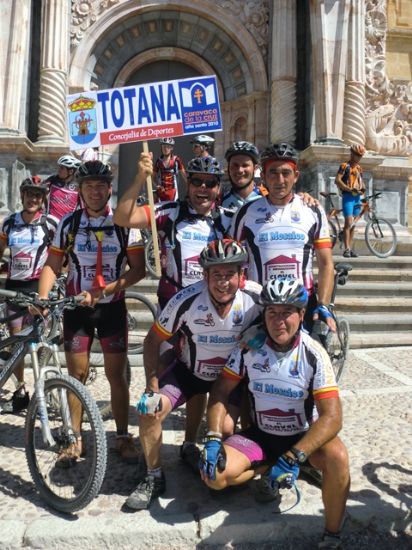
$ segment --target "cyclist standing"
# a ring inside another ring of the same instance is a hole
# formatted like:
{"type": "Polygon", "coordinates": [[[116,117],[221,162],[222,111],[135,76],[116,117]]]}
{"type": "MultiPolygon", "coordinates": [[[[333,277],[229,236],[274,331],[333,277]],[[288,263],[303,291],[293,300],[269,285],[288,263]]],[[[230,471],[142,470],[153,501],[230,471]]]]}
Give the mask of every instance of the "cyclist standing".
{"type": "MultiPolygon", "coordinates": [[[[260,309],[246,292],[240,289],[242,278],[242,266],[247,257],[246,251],[232,239],[221,239],[210,242],[202,251],[200,258],[204,279],[182,290],[169,301],[146,337],[144,344],[144,362],[146,377],[146,388],[138,404],[140,437],[147,464],[147,474],[127,500],[126,505],[133,509],[147,509],[153,499],[164,493],[166,485],[160,459],[162,424],[169,413],[185,403],[193,396],[207,394],[218,376],[241,333],[260,313],[260,309]],[[160,377],[158,369],[162,342],[173,337],[176,333],[180,336],[179,356],[160,377]]],[[[231,397],[225,426],[221,428],[227,435],[233,433],[239,411],[241,395],[235,394],[231,397]]]]}
{"type": "Polygon", "coordinates": [[[309,305],[305,320],[306,327],[310,332],[314,320],[320,318],[328,324],[329,328],[335,330],[335,323],[328,307],[333,288],[334,278],[334,271],[327,219],[322,207],[305,205],[304,198],[295,193],[294,188],[299,176],[297,168],[297,151],[287,143],[269,145],[261,154],[260,159],[262,171],[261,176],[264,184],[268,191],[267,196],[246,204],[237,212],[233,221],[231,235],[246,246],[249,254],[247,277],[264,285],[269,279],[284,278],[293,278],[302,282],[309,292],[309,305]],[[315,291],[312,262],[315,253],[318,266],[317,297],[315,291]]]}
{"type": "Polygon", "coordinates": [[[191,141],[193,150],[193,154],[197,157],[206,157],[211,156],[209,149],[215,141],[215,139],[207,135],[197,135],[191,141]]]}
{"type": "Polygon", "coordinates": [[[160,138],[161,155],[156,161],[154,165],[154,176],[157,184],[156,193],[159,201],[175,201],[178,197],[178,175],[180,174],[185,184],[186,184],[186,174],[183,162],[179,156],[173,154],[173,149],[176,141],[172,138],[160,138]]]}
{"type": "Polygon", "coordinates": [[[259,152],[255,145],[246,141],[238,141],[233,143],[227,150],[225,154],[225,158],[227,162],[229,179],[230,179],[231,187],[230,191],[223,196],[222,201],[222,206],[231,209],[236,210],[248,202],[253,201],[267,194],[266,189],[258,187],[255,182],[255,175],[259,161],[259,152]]]}
{"type": "Polygon", "coordinates": [[[342,412],[338,389],[329,357],[323,348],[301,329],[308,296],[305,287],[295,280],[269,279],[261,294],[260,302],[264,307],[265,340],[258,350],[248,350],[236,347],[211,391],[207,416],[208,432],[200,463],[201,477],[209,487],[218,490],[250,481],[257,473],[263,474],[257,486],[257,500],[270,501],[277,498],[279,487],[292,487],[298,477],[301,465],[309,457],[310,463],[323,471],[322,494],[325,510],[325,530],[318,548],[341,548],[340,534],[350,485],[349,462],[346,449],[338,435],[342,427],[342,412]],[[222,442],[228,399],[242,380],[247,380],[252,426],[227,438],[222,442]]]}
{"type": "MultiPolygon", "coordinates": [[[[43,209],[47,191],[47,186],[37,175],[24,179],[20,186],[20,193],[23,209],[19,212],[10,215],[3,222],[0,235],[0,260],[7,246],[10,250],[10,260],[5,288],[13,291],[37,292],[40,274],[47,257],[49,246],[56,231],[58,221],[54,216],[43,214],[43,209]]],[[[15,413],[27,408],[29,401],[29,395],[25,388],[24,377],[24,358],[14,372],[18,382],[18,386],[10,401],[1,406],[2,411],[15,413]]],[[[21,331],[22,327],[30,323],[30,315],[25,315],[10,321],[9,326],[11,334],[15,334],[21,331]]],[[[9,305],[7,314],[12,315],[17,311],[9,305]]]]}
{"type": "Polygon", "coordinates": [[[46,178],[45,183],[49,186],[48,209],[48,213],[54,216],[60,221],[64,215],[72,212],[81,207],[81,202],[78,190],[78,184],[75,178],[76,171],[81,164],[80,160],[70,155],[63,155],[57,161],[58,170],[56,174],[46,178]]]}
{"type": "Polygon", "coordinates": [[[353,244],[354,230],[353,222],[356,215],[360,213],[361,207],[361,198],[365,192],[365,187],[362,169],[359,163],[366,150],[362,145],[352,145],[350,148],[350,160],[340,165],[334,182],[342,193],[342,206],[345,223],[344,222],[343,237],[344,245],[345,249],[343,255],[345,257],[355,257],[359,256],[352,249],[353,244]]]}
{"type": "MultiPolygon", "coordinates": [[[[116,447],[123,459],[129,462],[138,462],[139,455],[128,430],[129,391],[126,379],[127,349],[127,313],[124,295],[124,290],[145,276],[143,245],[135,239],[134,232],[128,232],[114,224],[112,211],[108,204],[112,191],[112,173],[109,166],[99,161],[88,161],[80,166],[76,175],[79,186],[79,192],[85,205],[83,209],[67,215],[60,222],[46,263],[41,274],[39,288],[40,298],[46,298],[62,266],[64,255],[68,255],[68,277],[66,285],[67,295],[83,294],[84,299],[78,308],[64,311],[64,344],[68,369],[70,374],[85,383],[89,368],[89,355],[96,328],[104,356],[105,372],[110,385],[112,409],[117,431],[116,447]],[[128,262],[130,270],[124,271],[128,262]]],[[[72,420],[74,429],[78,436],[78,442],[63,450],[60,458],[62,465],[69,465],[77,460],[81,453],[81,412],[72,406],[72,420]]]]}

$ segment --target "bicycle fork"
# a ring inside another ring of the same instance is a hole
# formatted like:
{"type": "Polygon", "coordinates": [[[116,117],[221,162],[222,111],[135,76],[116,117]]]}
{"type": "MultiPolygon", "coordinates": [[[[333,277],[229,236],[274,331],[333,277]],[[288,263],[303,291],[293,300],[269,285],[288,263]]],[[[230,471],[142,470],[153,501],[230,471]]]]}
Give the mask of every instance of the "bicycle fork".
{"type": "MultiPolygon", "coordinates": [[[[45,392],[45,383],[48,373],[61,374],[59,366],[58,348],[57,345],[49,345],[53,354],[54,366],[48,366],[40,368],[38,357],[38,349],[45,344],[29,343],[29,351],[31,358],[34,375],[35,398],[38,404],[38,410],[41,426],[41,431],[44,443],[50,447],[56,446],[56,442],[51,432],[48,415],[45,392]]],[[[75,441],[75,437],[71,422],[70,410],[67,397],[67,393],[63,388],[59,388],[59,399],[57,405],[62,416],[63,424],[66,428],[66,432],[69,436],[70,441],[75,441]]]]}

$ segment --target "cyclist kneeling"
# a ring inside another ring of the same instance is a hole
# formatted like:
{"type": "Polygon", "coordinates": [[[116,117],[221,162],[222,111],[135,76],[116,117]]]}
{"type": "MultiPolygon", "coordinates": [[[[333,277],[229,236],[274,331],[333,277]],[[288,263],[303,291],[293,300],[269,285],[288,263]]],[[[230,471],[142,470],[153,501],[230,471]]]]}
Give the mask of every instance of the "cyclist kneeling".
{"type": "Polygon", "coordinates": [[[264,307],[265,340],[257,351],[236,346],[210,393],[207,415],[208,432],[200,463],[201,477],[209,487],[218,490],[248,482],[258,473],[263,474],[257,488],[260,501],[276,500],[279,487],[291,487],[298,477],[300,466],[307,459],[324,473],[322,490],[325,504],[325,532],[319,547],[325,547],[325,540],[335,541],[337,547],[350,483],[347,450],[337,435],[342,426],[342,414],[339,394],[330,360],[325,350],[301,328],[307,301],[307,291],[297,280],[268,280],[261,294],[260,302],[264,307]],[[223,440],[223,424],[227,411],[228,398],[244,378],[248,380],[248,389],[252,426],[223,440]]]}

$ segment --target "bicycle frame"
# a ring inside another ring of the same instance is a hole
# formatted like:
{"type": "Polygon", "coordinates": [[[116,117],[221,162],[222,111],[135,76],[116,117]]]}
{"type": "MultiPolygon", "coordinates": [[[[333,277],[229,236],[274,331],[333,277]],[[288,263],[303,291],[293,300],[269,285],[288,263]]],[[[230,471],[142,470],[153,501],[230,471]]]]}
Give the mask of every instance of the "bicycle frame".
{"type": "MultiPolygon", "coordinates": [[[[43,322],[42,317],[36,317],[33,321],[33,325],[24,329],[17,334],[0,341],[0,351],[10,346],[14,346],[13,352],[3,365],[0,371],[0,389],[4,385],[21,359],[30,354],[34,380],[34,387],[35,391],[32,398],[37,400],[39,407],[39,413],[41,424],[41,430],[44,443],[52,448],[56,443],[50,431],[44,390],[45,382],[48,374],[61,374],[61,368],[57,345],[44,339],[41,333],[40,327],[43,322]],[[39,366],[38,352],[42,348],[50,349],[53,359],[54,365],[39,366]]],[[[61,413],[68,430],[69,435],[75,440],[74,432],[71,426],[71,419],[69,406],[66,395],[62,391],[61,398],[61,413]]]]}

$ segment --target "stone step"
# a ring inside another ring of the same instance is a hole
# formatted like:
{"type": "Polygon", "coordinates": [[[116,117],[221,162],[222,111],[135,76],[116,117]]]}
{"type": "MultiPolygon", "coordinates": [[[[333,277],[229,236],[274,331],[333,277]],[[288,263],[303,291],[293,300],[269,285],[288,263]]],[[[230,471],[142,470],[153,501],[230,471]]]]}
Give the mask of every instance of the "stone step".
{"type": "Polygon", "coordinates": [[[409,331],[412,336],[412,314],[396,314],[392,313],[380,314],[367,313],[363,314],[353,313],[352,314],[348,313],[343,316],[350,322],[351,332],[357,333],[376,332],[392,333],[409,331]]]}
{"type": "Polygon", "coordinates": [[[339,296],[379,296],[383,297],[394,296],[412,296],[412,282],[400,282],[396,281],[390,282],[371,282],[367,281],[361,282],[354,282],[349,279],[345,286],[339,286],[338,293],[339,296]]]}
{"type": "Polygon", "coordinates": [[[353,269],[349,275],[348,281],[357,282],[391,282],[395,284],[398,282],[412,282],[412,269],[401,269],[397,268],[381,269],[366,268],[364,269],[353,269]]]}
{"type": "Polygon", "coordinates": [[[390,298],[379,296],[368,297],[360,296],[359,297],[343,296],[339,295],[335,301],[338,313],[342,314],[360,312],[383,312],[410,312],[412,315],[412,298],[404,297],[399,298],[392,296],[390,298]]]}
{"type": "Polygon", "coordinates": [[[375,347],[404,346],[412,346],[412,332],[376,332],[350,333],[349,345],[350,349],[355,349],[375,347]]]}

